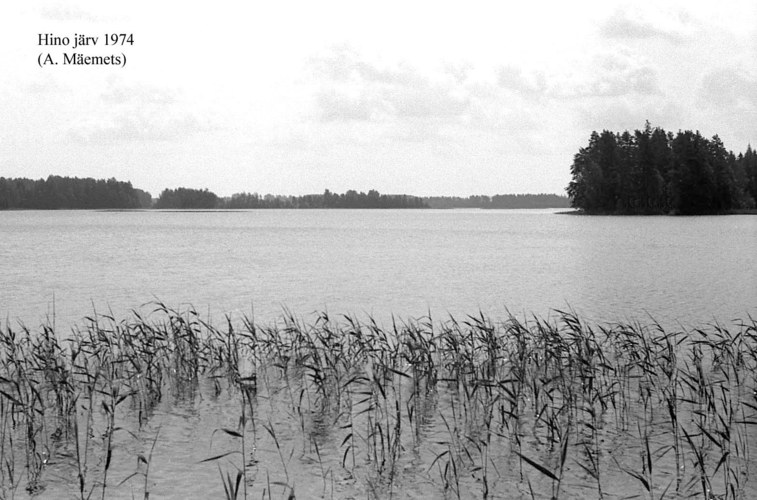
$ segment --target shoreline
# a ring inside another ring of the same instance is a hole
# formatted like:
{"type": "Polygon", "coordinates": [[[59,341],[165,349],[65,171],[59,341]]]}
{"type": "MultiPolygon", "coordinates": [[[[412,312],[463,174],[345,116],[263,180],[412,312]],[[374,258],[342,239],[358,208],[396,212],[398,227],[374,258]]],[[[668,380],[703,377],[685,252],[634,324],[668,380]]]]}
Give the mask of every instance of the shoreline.
{"type": "Polygon", "coordinates": [[[661,216],[668,217],[687,217],[710,216],[748,215],[757,215],[757,209],[740,209],[721,212],[711,212],[690,214],[670,213],[635,213],[613,212],[599,212],[587,211],[580,209],[576,209],[569,211],[556,212],[556,214],[561,215],[592,216],[618,216],[641,217],[657,217],[661,216]]]}

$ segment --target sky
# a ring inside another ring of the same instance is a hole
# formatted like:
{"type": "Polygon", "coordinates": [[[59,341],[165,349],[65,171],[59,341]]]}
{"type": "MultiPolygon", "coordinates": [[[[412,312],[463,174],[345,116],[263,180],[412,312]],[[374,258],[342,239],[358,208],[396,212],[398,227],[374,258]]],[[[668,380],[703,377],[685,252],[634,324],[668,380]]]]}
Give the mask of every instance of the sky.
{"type": "Polygon", "coordinates": [[[564,194],[572,158],[594,130],[635,130],[649,122],[670,131],[697,130],[709,137],[717,134],[736,154],[757,143],[757,4],[754,0],[692,1],[428,1],[258,1],[170,2],[134,0],[129,2],[5,0],[0,15],[0,176],[42,178],[53,175],[120,179],[157,196],[164,188],[207,188],[221,196],[249,192],[298,195],[352,189],[428,196],[542,192],[564,194]],[[64,52],[92,56],[123,55],[125,66],[63,65],[64,52]],[[105,33],[133,34],[133,45],[104,46],[105,33]],[[70,38],[70,46],[39,46],[40,33],[70,38]],[[97,45],[72,49],[74,34],[99,37],[97,45]],[[60,64],[39,66],[40,54],[49,54],[60,64]]]}

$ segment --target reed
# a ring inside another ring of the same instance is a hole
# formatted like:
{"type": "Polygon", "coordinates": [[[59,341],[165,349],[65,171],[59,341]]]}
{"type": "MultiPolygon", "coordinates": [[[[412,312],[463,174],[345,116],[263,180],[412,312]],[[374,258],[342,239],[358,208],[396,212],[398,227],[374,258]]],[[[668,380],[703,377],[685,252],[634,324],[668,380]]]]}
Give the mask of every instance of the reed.
{"type": "Polygon", "coordinates": [[[44,491],[54,480],[47,471],[50,461],[69,462],[78,498],[105,497],[134,477],[144,477],[143,497],[148,499],[152,449],[171,450],[164,432],[153,436],[149,454],[136,452],[137,470],[118,483],[114,462],[127,459],[125,442],[140,442],[140,429],[159,427],[154,409],[169,397],[187,401],[206,390],[238,400],[236,424],[220,425],[212,436],[223,435],[234,444],[202,461],[199,466],[217,466],[225,498],[292,497],[312,480],[318,481],[321,496],[339,496],[340,481],[374,498],[388,498],[420,478],[437,487],[436,493],[459,498],[498,498],[503,488],[518,487],[525,496],[574,496],[577,485],[599,498],[618,495],[616,480],[626,476],[645,498],[677,497],[744,498],[757,490],[749,482],[751,442],[757,420],[757,327],[753,318],[726,327],[717,323],[690,330],[667,330],[657,323],[589,324],[572,311],[555,311],[555,317],[493,320],[482,313],[435,323],[430,316],[382,327],[375,320],[318,313],[310,324],[287,311],[277,322],[262,326],[249,317],[225,317],[220,328],[191,308],[176,310],[157,302],[125,319],[94,313],[62,339],[49,321],[35,333],[24,327],[0,327],[0,498],[16,498],[22,485],[29,496],[44,491]]]}

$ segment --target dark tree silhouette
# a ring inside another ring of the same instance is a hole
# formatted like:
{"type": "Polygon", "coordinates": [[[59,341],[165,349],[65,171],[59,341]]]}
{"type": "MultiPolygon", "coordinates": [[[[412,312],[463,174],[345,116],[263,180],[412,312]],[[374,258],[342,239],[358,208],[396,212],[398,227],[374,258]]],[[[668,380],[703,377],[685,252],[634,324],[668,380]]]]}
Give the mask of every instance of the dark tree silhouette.
{"type": "Polygon", "coordinates": [[[235,194],[220,203],[220,207],[237,209],[246,208],[368,208],[372,209],[379,208],[428,208],[421,198],[405,195],[383,195],[375,190],[371,190],[367,193],[350,190],[343,194],[335,194],[326,189],[323,194],[316,194],[300,196],[276,196],[268,194],[262,197],[258,194],[242,193],[235,194]]]}
{"type": "Polygon", "coordinates": [[[0,178],[0,209],[122,209],[149,208],[151,204],[151,196],[147,192],[133,188],[130,182],[122,182],[112,178],[107,180],[88,178],[64,177],[51,175],[46,179],[33,180],[24,178],[0,178]]]}
{"type": "Polygon", "coordinates": [[[652,128],[648,121],[643,130],[637,130],[633,133],[593,132],[589,139],[589,144],[575,155],[571,170],[572,179],[566,189],[572,206],[590,213],[651,214],[669,213],[686,214],[726,213],[734,210],[754,208],[757,197],[755,182],[757,175],[757,160],[750,145],[746,153],[737,157],[727,149],[717,135],[710,139],[703,138],[699,132],[680,131],[675,136],[659,128],[652,128]]]}
{"type": "Polygon", "coordinates": [[[178,189],[164,189],[155,204],[155,209],[210,209],[219,208],[220,201],[217,195],[205,189],[176,188],[178,189]]]}
{"type": "Polygon", "coordinates": [[[570,205],[568,197],[554,194],[499,194],[494,196],[478,195],[473,195],[466,198],[460,197],[426,197],[424,200],[430,208],[444,209],[457,208],[507,209],[557,208],[568,208],[570,205]]]}

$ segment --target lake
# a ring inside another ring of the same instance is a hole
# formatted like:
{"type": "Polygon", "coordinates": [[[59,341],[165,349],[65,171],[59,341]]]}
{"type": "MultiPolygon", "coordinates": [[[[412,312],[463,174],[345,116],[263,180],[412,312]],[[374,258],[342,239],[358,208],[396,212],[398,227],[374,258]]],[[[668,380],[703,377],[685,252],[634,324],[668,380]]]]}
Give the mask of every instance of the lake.
{"type": "Polygon", "coordinates": [[[559,214],[552,210],[497,211],[467,210],[267,210],[230,212],[130,212],[58,211],[0,212],[0,312],[5,320],[0,340],[0,498],[148,498],[283,498],[469,498],[623,498],[629,495],[680,498],[729,492],[728,498],[755,498],[757,485],[749,481],[757,455],[757,327],[747,316],[757,317],[757,217],[746,215],[714,217],[594,217],[559,214]],[[601,335],[554,310],[574,309],[582,321],[624,324],[601,335]],[[22,335],[21,323],[37,333],[49,317],[58,335],[22,335]],[[115,320],[84,321],[94,313],[112,312],[115,320]],[[158,300],[180,312],[153,312],[158,300]],[[551,319],[553,326],[528,320],[531,315],[551,319]],[[654,317],[665,329],[634,327],[652,324],[654,317]],[[241,326],[245,315],[260,326],[241,326]],[[357,315],[362,327],[340,314],[357,315]],[[130,315],[132,309],[142,310],[144,320],[130,315]],[[232,494],[238,473],[242,486],[232,494]],[[730,330],[704,325],[719,322],[730,330]],[[200,318],[186,312],[193,305],[200,318]]]}
{"type": "Polygon", "coordinates": [[[380,321],[431,314],[435,318],[484,312],[494,317],[506,317],[507,313],[548,315],[551,309],[573,308],[586,317],[604,321],[654,318],[662,323],[692,325],[757,315],[757,217],[746,215],[711,217],[597,217],[560,215],[553,210],[300,210],[256,210],[233,212],[177,212],[17,211],[0,213],[1,279],[0,314],[12,322],[35,326],[54,311],[57,326],[67,327],[95,311],[121,315],[156,298],[175,308],[188,304],[213,317],[253,312],[257,321],[269,322],[281,316],[284,307],[306,318],[315,311],[375,316],[380,321]]]}

